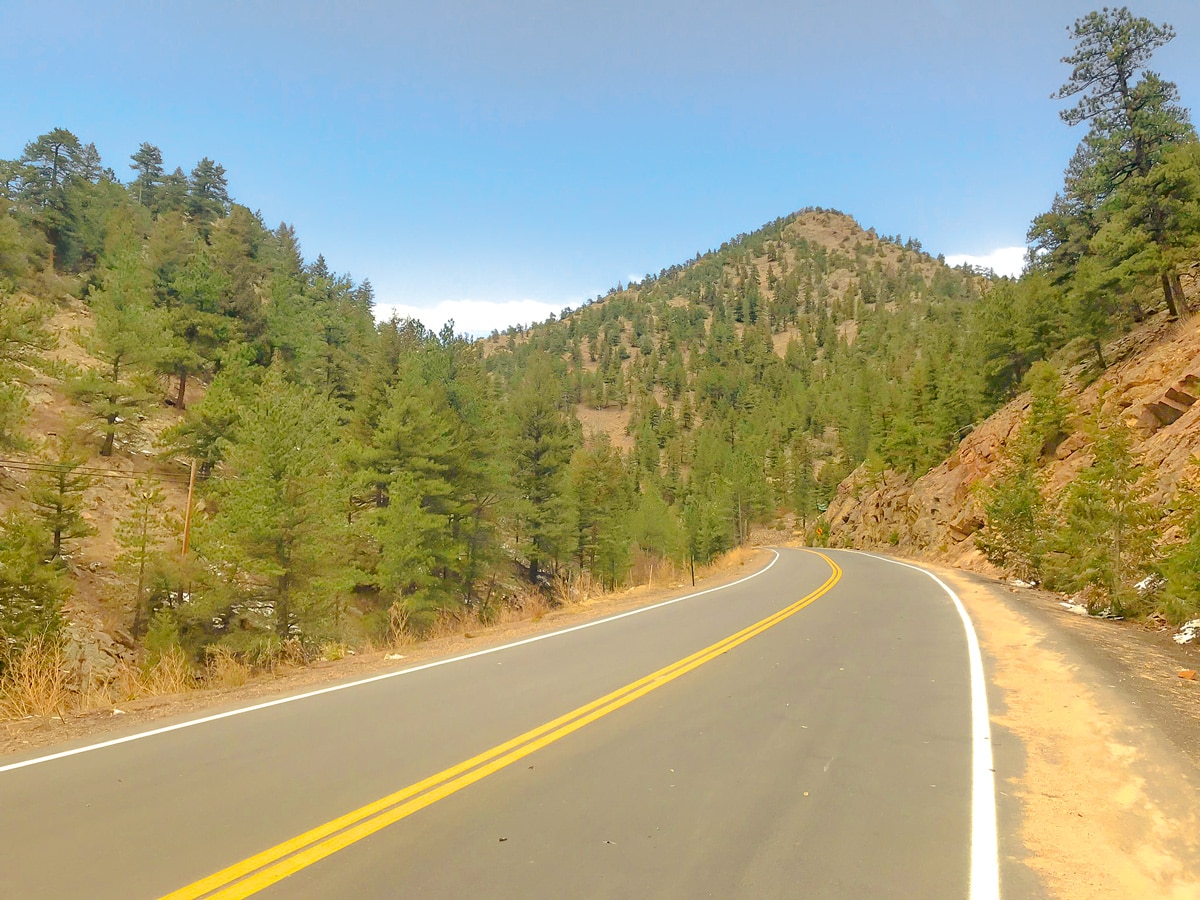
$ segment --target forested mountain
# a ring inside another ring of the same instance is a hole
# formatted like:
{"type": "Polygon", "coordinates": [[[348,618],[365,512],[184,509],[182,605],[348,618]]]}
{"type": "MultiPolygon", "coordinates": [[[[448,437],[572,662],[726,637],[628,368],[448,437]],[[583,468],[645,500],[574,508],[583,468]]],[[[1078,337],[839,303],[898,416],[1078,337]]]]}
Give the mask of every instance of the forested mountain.
{"type": "Polygon", "coordinates": [[[1090,13],[1074,22],[1075,52],[1064,58],[1072,73],[1056,96],[1074,103],[1060,114],[1066,124],[1088,126],[1050,209],[1031,223],[1029,269],[1017,284],[998,286],[991,296],[1012,298],[1009,324],[992,331],[1020,369],[1037,359],[1024,380],[1024,392],[927,477],[915,480],[862,470],[846,483],[832,511],[837,541],[861,545],[884,543],[965,562],[975,546],[994,564],[1028,580],[1078,595],[1090,611],[1137,617],[1150,614],[1177,625],[1200,615],[1200,373],[1200,321],[1193,312],[1200,297],[1200,144],[1175,85],[1147,67],[1155,49],[1175,38],[1173,28],[1136,17],[1125,7],[1090,13]]]}
{"type": "Polygon", "coordinates": [[[18,158],[2,163],[0,231],[0,474],[0,634],[11,649],[90,609],[110,631],[125,630],[148,662],[232,654],[253,659],[422,631],[445,615],[486,619],[533,592],[557,603],[580,578],[614,589],[653,566],[687,568],[746,541],[755,527],[784,525],[819,543],[830,535],[821,511],[852,470],[921,476],[1021,387],[1032,366],[1059,353],[1101,372],[1104,341],[1164,305],[1176,317],[1188,312],[1177,274],[1200,238],[1200,148],[1168,81],[1132,77],[1166,35],[1107,12],[1091,22],[1095,40],[1143,40],[1128,71],[1076,70],[1085,97],[1074,116],[1094,123],[1053,209],[1034,223],[1031,270],[1018,282],[944,264],[911,239],[880,236],[837,211],[806,209],[538,325],[472,343],[448,328],[436,335],[412,320],[374,321],[372,287],[302,255],[296,234],[230,200],[224,168],[210,159],[166,174],[160,149],[146,142],[132,154],[125,183],[76,135],[60,127],[30,142],[18,158]],[[1128,97],[1092,106],[1089,83],[1111,77],[1133,87],[1128,97]],[[177,537],[191,464],[198,478],[186,553],[177,537]]]}

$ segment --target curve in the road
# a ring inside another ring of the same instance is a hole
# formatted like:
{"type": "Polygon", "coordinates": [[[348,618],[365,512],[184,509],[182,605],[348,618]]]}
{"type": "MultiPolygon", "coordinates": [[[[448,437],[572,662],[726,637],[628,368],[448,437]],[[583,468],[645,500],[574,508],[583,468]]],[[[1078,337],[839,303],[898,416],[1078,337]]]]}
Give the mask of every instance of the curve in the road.
{"type": "Polygon", "coordinates": [[[920,572],[935,581],[952,601],[962,621],[967,644],[970,669],[972,743],[972,809],[970,895],[971,900],[998,900],[1000,893],[998,840],[993,757],[986,685],[979,642],[970,618],[960,598],[943,580],[933,573],[921,567],[865,552],[864,555],[920,572]]]}
{"type": "Polygon", "coordinates": [[[301,693],[193,719],[189,719],[169,725],[11,763],[0,766],[0,774],[137,741],[209,723],[391,679],[496,653],[531,644],[638,615],[740,585],[769,571],[779,561],[779,552],[771,550],[774,556],[766,566],[738,580],[592,621],[507,643],[386,673],[301,693]]]}
{"type": "Polygon", "coordinates": [[[233,900],[248,897],[345,848],[457,792],[667,684],[793,616],[832,589],[842,577],[842,570],[828,555],[817,553],[831,568],[829,577],[818,588],[777,612],[728,637],[556,719],[452,767],[169,894],[162,900],[233,900]]]}

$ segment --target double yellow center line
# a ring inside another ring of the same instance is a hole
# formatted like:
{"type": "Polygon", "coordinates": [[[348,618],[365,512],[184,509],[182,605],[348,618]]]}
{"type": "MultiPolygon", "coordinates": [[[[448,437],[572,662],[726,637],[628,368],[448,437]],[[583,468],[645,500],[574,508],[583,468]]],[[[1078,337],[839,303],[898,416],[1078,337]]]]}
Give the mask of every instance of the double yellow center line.
{"type": "Polygon", "coordinates": [[[231,900],[250,896],[380,830],[484,778],[624,706],[732,649],[798,612],[832,589],[843,573],[830,557],[818,553],[832,569],[829,578],[813,592],[766,618],[710,646],[562,716],[454,766],[313,829],[171,893],[163,900],[231,900]]]}

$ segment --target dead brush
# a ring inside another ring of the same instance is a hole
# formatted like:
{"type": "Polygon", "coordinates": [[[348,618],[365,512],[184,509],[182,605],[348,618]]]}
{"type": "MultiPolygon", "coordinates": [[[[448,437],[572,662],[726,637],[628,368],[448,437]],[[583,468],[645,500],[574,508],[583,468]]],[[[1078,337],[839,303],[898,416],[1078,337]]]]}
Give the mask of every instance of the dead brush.
{"type": "Polygon", "coordinates": [[[29,640],[18,650],[8,655],[0,682],[0,718],[9,719],[64,717],[74,707],[73,685],[61,644],[48,636],[38,635],[29,640]]]}
{"type": "Polygon", "coordinates": [[[502,625],[524,621],[539,621],[551,610],[551,605],[543,593],[539,592],[531,592],[519,596],[513,600],[495,604],[486,624],[491,625],[502,625]]]}
{"type": "Polygon", "coordinates": [[[705,566],[697,570],[697,574],[706,576],[730,569],[743,566],[757,553],[757,548],[745,546],[739,546],[723,554],[705,566]]]}
{"type": "Polygon", "coordinates": [[[108,682],[107,689],[111,698],[117,701],[128,701],[136,699],[144,695],[145,691],[143,668],[132,660],[122,658],[113,669],[112,676],[108,682]]]}
{"type": "Polygon", "coordinates": [[[388,609],[388,618],[387,635],[389,644],[394,650],[410,645],[416,641],[411,629],[411,613],[407,606],[401,602],[393,602],[388,609]]]}
{"type": "Polygon", "coordinates": [[[182,693],[194,688],[196,684],[196,676],[192,665],[181,647],[173,646],[164,651],[155,663],[145,673],[142,683],[145,694],[151,696],[182,693]]]}
{"type": "Polygon", "coordinates": [[[227,688],[240,687],[248,682],[252,674],[252,669],[227,647],[210,646],[205,649],[205,679],[207,684],[227,688]]]}
{"type": "Polygon", "coordinates": [[[346,642],[330,640],[321,643],[319,649],[319,659],[323,661],[335,661],[340,660],[353,653],[346,642]]]}

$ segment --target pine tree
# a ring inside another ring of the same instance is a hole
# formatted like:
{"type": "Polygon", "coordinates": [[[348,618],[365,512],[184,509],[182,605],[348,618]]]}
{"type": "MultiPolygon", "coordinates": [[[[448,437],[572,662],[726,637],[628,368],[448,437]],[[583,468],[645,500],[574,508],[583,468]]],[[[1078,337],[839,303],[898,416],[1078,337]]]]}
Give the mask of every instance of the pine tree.
{"type": "Polygon", "coordinates": [[[1183,622],[1200,616],[1200,468],[1194,463],[1190,475],[1180,486],[1171,518],[1179,527],[1184,540],[1168,549],[1162,562],[1164,605],[1169,618],[1175,622],[1183,622]]]}
{"type": "Polygon", "coordinates": [[[60,567],[45,565],[45,549],[50,539],[36,520],[13,513],[0,520],[0,672],[8,651],[18,649],[30,636],[50,634],[58,628],[60,604],[68,593],[65,580],[60,567]]]}
{"type": "Polygon", "coordinates": [[[0,449],[16,449],[26,445],[19,428],[28,408],[23,383],[32,367],[39,363],[41,355],[53,348],[55,341],[45,324],[50,312],[46,305],[0,294],[0,449]]]}
{"type": "Polygon", "coordinates": [[[516,496],[516,517],[519,524],[522,551],[528,562],[528,576],[531,582],[537,583],[545,564],[562,559],[569,531],[570,515],[566,478],[573,442],[570,424],[559,403],[560,389],[549,359],[538,357],[531,361],[524,379],[512,396],[513,434],[512,438],[513,468],[512,480],[516,496]]]}
{"type": "Polygon", "coordinates": [[[281,639],[329,627],[334,591],[328,582],[337,569],[336,561],[343,550],[342,532],[344,517],[338,497],[338,474],[333,467],[336,416],[323,399],[286,381],[277,362],[272,364],[252,403],[242,413],[237,442],[229,451],[227,462],[230,477],[221,479],[218,489],[218,512],[198,537],[203,554],[232,565],[244,590],[271,606],[275,632],[281,639]]]}
{"type": "Polygon", "coordinates": [[[127,512],[118,523],[116,529],[116,540],[122,551],[116,558],[117,571],[135,578],[133,634],[136,638],[142,635],[152,615],[148,602],[147,591],[149,580],[162,558],[161,550],[172,530],[165,507],[165,495],[154,481],[139,478],[130,487],[131,502],[127,512]]]}
{"type": "Polygon", "coordinates": [[[70,379],[69,390],[87,405],[99,421],[103,436],[101,456],[112,456],[118,432],[133,433],[137,431],[137,410],[153,396],[155,387],[151,374],[160,347],[161,319],[152,305],[152,285],[149,272],[142,264],[138,250],[132,246],[117,251],[101,277],[101,287],[92,293],[90,299],[96,322],[94,332],[82,337],[87,349],[100,362],[70,379]]]}
{"type": "MultiPolygon", "coordinates": [[[[1093,463],[1081,472],[1067,490],[1061,509],[1062,525],[1053,541],[1059,553],[1054,575],[1056,584],[1073,591],[1095,586],[1114,612],[1123,616],[1137,611],[1139,599],[1133,585],[1144,575],[1154,556],[1154,527],[1160,519],[1160,511],[1147,501],[1142,469],[1131,454],[1129,429],[1099,407],[1086,426],[1092,441],[1093,463]]],[[[1095,612],[1101,603],[1093,598],[1088,605],[1095,612]]]]}
{"type": "Polygon", "coordinates": [[[1089,124],[1090,128],[1070,164],[1063,191],[1050,212],[1035,219],[1028,236],[1038,252],[1033,258],[1041,268],[1086,276],[1073,296],[1084,318],[1080,330],[1093,339],[1095,349],[1115,311],[1110,306],[1112,281],[1101,266],[1082,267],[1083,263],[1098,250],[1113,252],[1111,236],[1097,247],[1092,243],[1113,211],[1110,204],[1124,185],[1141,183],[1140,198],[1134,216],[1159,248],[1158,264],[1165,303],[1174,316],[1180,311],[1173,285],[1174,268],[1163,254],[1162,197],[1147,189],[1150,175],[1170,145],[1196,140],[1187,110],[1180,105],[1177,86],[1146,68],[1154,51],[1176,37],[1172,26],[1133,16],[1126,7],[1092,12],[1076,21],[1070,30],[1076,43],[1075,52],[1062,60],[1072,66],[1071,78],[1055,95],[1058,99],[1079,98],[1075,105],[1059,114],[1068,125],[1089,124]]]}
{"type": "Polygon", "coordinates": [[[632,502],[631,486],[620,453],[612,448],[605,436],[596,436],[589,444],[576,450],[570,463],[570,480],[576,525],[575,553],[581,569],[588,571],[613,590],[624,579],[630,562],[630,535],[629,519],[632,502]]]}
{"type": "Polygon", "coordinates": [[[79,446],[74,431],[67,431],[56,437],[43,463],[46,468],[31,479],[29,487],[30,500],[45,527],[49,543],[45,550],[45,559],[57,559],[63,556],[68,543],[94,534],[95,530],[83,517],[84,494],[95,479],[82,468],[87,459],[79,446]]]}
{"type": "Polygon", "coordinates": [[[156,192],[164,177],[161,149],[147,142],[143,142],[139,147],[138,151],[131,155],[131,167],[137,174],[132,186],[138,203],[152,208],[156,206],[156,192]]]}
{"type": "Polygon", "coordinates": [[[226,173],[224,167],[205,156],[192,171],[188,184],[188,213],[195,220],[208,223],[224,216],[230,203],[226,173]]]}

